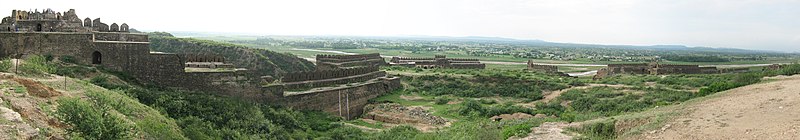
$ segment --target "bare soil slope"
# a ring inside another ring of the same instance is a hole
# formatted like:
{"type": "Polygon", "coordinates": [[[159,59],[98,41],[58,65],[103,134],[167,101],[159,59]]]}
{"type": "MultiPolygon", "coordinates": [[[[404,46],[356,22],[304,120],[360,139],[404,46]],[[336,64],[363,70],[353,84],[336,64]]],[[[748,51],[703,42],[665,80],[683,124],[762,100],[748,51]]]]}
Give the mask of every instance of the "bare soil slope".
{"type": "Polygon", "coordinates": [[[676,109],[676,111],[685,111],[686,115],[680,115],[666,122],[662,128],[639,136],[630,137],[634,139],[746,139],[800,139],[800,76],[790,76],[776,79],[776,81],[742,87],[719,93],[718,97],[708,99],[704,101],[691,103],[676,109]]]}

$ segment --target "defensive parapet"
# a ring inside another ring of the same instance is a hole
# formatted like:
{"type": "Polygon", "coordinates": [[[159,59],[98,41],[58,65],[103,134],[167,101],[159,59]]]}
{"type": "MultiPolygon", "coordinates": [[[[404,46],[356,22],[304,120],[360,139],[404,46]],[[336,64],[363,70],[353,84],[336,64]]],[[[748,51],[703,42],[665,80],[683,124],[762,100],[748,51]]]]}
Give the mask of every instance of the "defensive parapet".
{"type": "Polygon", "coordinates": [[[619,74],[649,74],[654,75],[677,74],[708,74],[719,73],[716,67],[700,67],[697,65],[688,65],[666,64],[660,64],[656,62],[651,63],[627,64],[609,64],[607,68],[604,68],[598,71],[598,72],[594,77],[594,79],[601,79],[608,76],[619,74]]]}
{"type": "Polygon", "coordinates": [[[527,64],[528,64],[528,70],[537,71],[547,73],[554,73],[558,72],[558,68],[557,66],[547,65],[540,65],[535,63],[531,60],[529,60],[527,64]]]}
{"type": "Polygon", "coordinates": [[[459,69],[485,69],[485,64],[480,63],[479,59],[459,58],[447,58],[443,55],[437,55],[433,58],[418,58],[396,57],[392,57],[390,65],[397,66],[415,67],[424,68],[438,68],[459,69]]]}
{"type": "Polygon", "coordinates": [[[347,55],[316,55],[317,65],[317,70],[324,70],[339,69],[359,67],[376,67],[383,66],[387,64],[383,58],[377,53],[371,54],[347,55]]]}
{"type": "MultiPolygon", "coordinates": [[[[371,73],[379,71],[378,67],[360,67],[356,68],[342,69],[327,70],[321,71],[299,72],[288,73],[281,78],[282,83],[293,83],[309,81],[314,81],[330,79],[335,79],[348,77],[362,75],[371,73]]],[[[357,82],[356,80],[352,82],[357,82]]]]}

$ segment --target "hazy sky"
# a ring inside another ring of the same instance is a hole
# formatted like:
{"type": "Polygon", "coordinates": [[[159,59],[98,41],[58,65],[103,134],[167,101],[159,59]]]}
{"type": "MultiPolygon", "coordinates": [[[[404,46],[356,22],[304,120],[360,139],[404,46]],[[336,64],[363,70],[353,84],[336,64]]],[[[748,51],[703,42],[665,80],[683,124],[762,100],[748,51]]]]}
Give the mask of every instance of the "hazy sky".
{"type": "Polygon", "coordinates": [[[150,31],[194,31],[255,33],[263,35],[348,35],[371,36],[424,35],[439,36],[484,36],[523,39],[539,39],[553,42],[644,45],[669,44],[695,46],[741,48],[786,51],[800,51],[800,0],[581,0],[577,1],[565,0],[204,0],[200,1],[144,0],[113,1],[103,0],[7,0],[0,8],[3,16],[9,16],[13,8],[21,10],[51,8],[56,11],[66,11],[71,8],[76,9],[78,16],[95,18],[100,17],[104,23],[127,23],[133,28],[150,31]]]}

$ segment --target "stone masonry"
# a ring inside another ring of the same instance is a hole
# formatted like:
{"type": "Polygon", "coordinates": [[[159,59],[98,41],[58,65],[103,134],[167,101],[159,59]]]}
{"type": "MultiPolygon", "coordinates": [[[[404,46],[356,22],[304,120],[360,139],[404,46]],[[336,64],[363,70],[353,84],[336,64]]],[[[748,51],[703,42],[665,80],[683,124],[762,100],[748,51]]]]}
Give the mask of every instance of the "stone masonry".
{"type": "Polygon", "coordinates": [[[642,74],[657,75],[680,74],[710,74],[723,72],[714,67],[700,67],[697,65],[684,65],[664,64],[660,64],[657,62],[650,63],[628,64],[609,64],[608,67],[600,69],[597,73],[592,79],[601,79],[610,76],[618,74],[642,74]]]}
{"type": "Polygon", "coordinates": [[[485,69],[485,64],[480,63],[479,59],[467,59],[451,58],[447,58],[443,55],[437,55],[433,58],[416,58],[396,57],[392,57],[390,65],[395,66],[399,66],[416,67],[428,69],[431,68],[435,68],[458,69],[485,69]]]}

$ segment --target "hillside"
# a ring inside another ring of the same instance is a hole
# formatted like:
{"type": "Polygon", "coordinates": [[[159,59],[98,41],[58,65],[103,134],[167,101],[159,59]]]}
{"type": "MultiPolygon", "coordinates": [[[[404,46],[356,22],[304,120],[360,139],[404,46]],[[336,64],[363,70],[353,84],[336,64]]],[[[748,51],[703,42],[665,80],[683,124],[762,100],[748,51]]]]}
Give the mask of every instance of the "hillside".
{"type": "Polygon", "coordinates": [[[233,44],[217,42],[213,41],[188,38],[177,38],[168,33],[149,33],[151,51],[174,53],[210,54],[216,54],[224,56],[227,63],[231,63],[238,67],[256,71],[260,75],[271,75],[275,76],[283,73],[297,71],[306,71],[315,69],[313,63],[290,54],[280,53],[263,49],[255,49],[233,44]]]}
{"type": "MultiPolygon", "coordinates": [[[[40,67],[23,62],[18,74],[4,72],[0,73],[0,97],[2,103],[0,107],[0,139],[57,139],[72,138],[105,139],[133,138],[138,139],[185,139],[180,128],[173,119],[163,116],[155,109],[140,103],[134,98],[127,96],[125,92],[117,90],[109,90],[84,80],[43,73],[35,72],[40,67]]],[[[15,67],[7,70],[5,66],[3,71],[14,72],[15,67]]],[[[1,63],[7,67],[10,61],[5,61],[1,63]]],[[[102,76],[103,74],[93,73],[93,75],[102,76]]]]}
{"type": "Polygon", "coordinates": [[[64,62],[65,58],[50,58],[44,56],[32,55],[19,62],[19,69],[13,66],[15,60],[0,60],[0,87],[2,103],[0,109],[0,139],[219,139],[309,139],[314,138],[345,139],[360,130],[337,123],[341,118],[317,111],[298,111],[286,108],[277,107],[264,103],[247,102],[237,98],[175,90],[163,89],[135,84],[127,74],[107,71],[100,68],[64,62]]]}
{"type": "Polygon", "coordinates": [[[746,86],[719,93],[713,96],[683,105],[671,107],[657,111],[661,113],[678,114],[666,121],[659,129],[632,136],[627,139],[800,139],[800,115],[797,108],[800,104],[800,94],[796,91],[800,91],[800,76],[781,76],[777,78],[768,78],[776,81],[746,86]]]}

